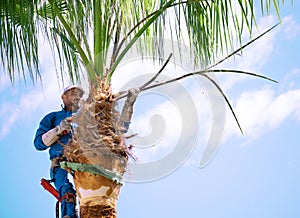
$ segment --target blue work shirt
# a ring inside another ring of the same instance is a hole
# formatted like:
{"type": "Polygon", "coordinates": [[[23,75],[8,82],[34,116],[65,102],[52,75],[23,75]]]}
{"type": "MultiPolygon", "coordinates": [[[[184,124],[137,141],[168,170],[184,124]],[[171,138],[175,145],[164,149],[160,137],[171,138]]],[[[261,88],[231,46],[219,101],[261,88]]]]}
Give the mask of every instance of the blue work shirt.
{"type": "Polygon", "coordinates": [[[36,132],[36,134],[34,140],[34,145],[37,150],[45,150],[49,148],[50,161],[51,160],[57,157],[61,157],[63,154],[64,150],[63,145],[67,144],[72,137],[71,133],[70,132],[65,135],[62,135],[55,143],[50,146],[46,146],[43,142],[42,139],[42,135],[52,129],[59,125],[61,121],[68,117],[72,116],[72,111],[67,111],[63,109],[59,111],[52,112],[48,114],[42,119],[36,132]]]}

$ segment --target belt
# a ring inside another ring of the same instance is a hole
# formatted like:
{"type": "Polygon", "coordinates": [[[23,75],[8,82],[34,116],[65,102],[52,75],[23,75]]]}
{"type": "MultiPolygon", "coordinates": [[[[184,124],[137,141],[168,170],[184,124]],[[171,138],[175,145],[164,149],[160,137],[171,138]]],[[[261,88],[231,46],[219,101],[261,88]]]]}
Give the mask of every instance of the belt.
{"type": "Polygon", "coordinates": [[[51,166],[51,168],[60,167],[60,162],[64,161],[64,158],[62,157],[58,157],[51,160],[52,161],[51,166]]]}

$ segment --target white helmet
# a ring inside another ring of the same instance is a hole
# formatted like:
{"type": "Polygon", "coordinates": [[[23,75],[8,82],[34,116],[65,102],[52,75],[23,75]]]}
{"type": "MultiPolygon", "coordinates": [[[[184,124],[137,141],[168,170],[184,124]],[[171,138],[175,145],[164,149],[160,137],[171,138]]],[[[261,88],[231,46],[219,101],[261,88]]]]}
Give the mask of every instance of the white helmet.
{"type": "Polygon", "coordinates": [[[66,93],[68,91],[75,88],[76,89],[80,90],[82,92],[82,96],[85,92],[82,87],[81,87],[77,85],[69,85],[71,86],[67,86],[64,90],[62,94],[62,95],[66,93]]]}

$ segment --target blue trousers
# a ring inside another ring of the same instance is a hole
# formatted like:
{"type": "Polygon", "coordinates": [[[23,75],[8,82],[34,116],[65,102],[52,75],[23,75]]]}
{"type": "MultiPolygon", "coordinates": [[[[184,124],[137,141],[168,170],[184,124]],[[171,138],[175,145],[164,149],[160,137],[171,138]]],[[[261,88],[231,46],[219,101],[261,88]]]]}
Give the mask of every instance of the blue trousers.
{"type": "MultiPolygon", "coordinates": [[[[54,180],[54,184],[59,194],[59,197],[63,197],[66,193],[71,193],[75,195],[76,195],[76,192],[73,187],[73,184],[69,181],[68,176],[68,172],[65,170],[59,167],[55,167],[50,169],[50,175],[52,180],[54,180]]],[[[71,202],[66,202],[66,199],[63,199],[61,203],[61,217],[68,216],[72,218],[77,218],[75,208],[76,204],[71,202]]]]}

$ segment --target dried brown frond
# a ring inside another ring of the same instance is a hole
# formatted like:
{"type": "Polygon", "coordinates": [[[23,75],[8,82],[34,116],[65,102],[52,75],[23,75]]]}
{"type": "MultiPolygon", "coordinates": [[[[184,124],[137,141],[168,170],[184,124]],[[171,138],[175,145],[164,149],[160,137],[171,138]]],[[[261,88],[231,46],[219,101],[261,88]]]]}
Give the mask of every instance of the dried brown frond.
{"type": "Polygon", "coordinates": [[[73,120],[78,126],[75,130],[73,140],[71,144],[65,147],[65,154],[64,154],[68,161],[82,163],[101,165],[112,171],[116,171],[116,169],[112,169],[113,164],[117,159],[120,162],[117,171],[124,174],[128,158],[127,151],[124,141],[124,137],[123,133],[124,127],[120,126],[119,122],[120,116],[116,108],[116,103],[112,101],[111,87],[101,80],[98,85],[91,87],[89,96],[80,111],[74,116],[73,120]]]}

